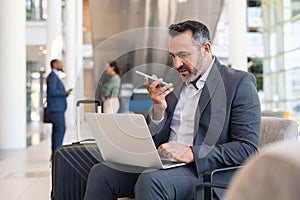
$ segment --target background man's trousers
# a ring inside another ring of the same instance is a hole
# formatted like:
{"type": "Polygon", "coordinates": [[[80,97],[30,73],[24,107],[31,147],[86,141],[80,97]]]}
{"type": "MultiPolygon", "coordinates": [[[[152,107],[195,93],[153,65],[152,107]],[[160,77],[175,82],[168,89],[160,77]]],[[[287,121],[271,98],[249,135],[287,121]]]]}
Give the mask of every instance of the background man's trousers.
{"type": "Polygon", "coordinates": [[[53,156],[55,151],[58,147],[62,145],[65,132],[66,129],[64,112],[51,112],[50,115],[52,123],[52,131],[51,140],[52,142],[51,146],[52,152],[52,156],[53,156]]]}

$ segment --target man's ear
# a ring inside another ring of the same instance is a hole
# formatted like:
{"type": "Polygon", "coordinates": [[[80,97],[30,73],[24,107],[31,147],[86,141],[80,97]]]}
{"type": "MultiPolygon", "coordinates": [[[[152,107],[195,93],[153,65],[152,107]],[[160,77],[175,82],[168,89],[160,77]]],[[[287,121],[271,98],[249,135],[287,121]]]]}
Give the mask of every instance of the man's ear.
{"type": "Polygon", "coordinates": [[[209,53],[211,52],[211,44],[208,42],[206,42],[202,44],[202,46],[208,54],[209,53]]]}

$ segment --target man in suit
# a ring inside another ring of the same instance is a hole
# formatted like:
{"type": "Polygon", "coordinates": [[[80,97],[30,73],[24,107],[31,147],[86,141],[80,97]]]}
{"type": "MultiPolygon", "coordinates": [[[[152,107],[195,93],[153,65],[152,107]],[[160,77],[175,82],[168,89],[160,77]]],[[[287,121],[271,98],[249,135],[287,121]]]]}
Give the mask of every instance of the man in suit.
{"type": "Polygon", "coordinates": [[[223,65],[218,60],[212,53],[209,32],[205,25],[196,21],[185,21],[180,23],[171,25],[169,29],[170,36],[169,51],[173,59],[174,67],[184,82],[178,84],[173,80],[173,84],[161,85],[162,79],[158,79],[150,83],[145,77],[145,86],[153,103],[153,108],[148,117],[148,124],[159,153],[164,156],[182,162],[186,162],[185,166],[178,167],[165,170],[148,170],[141,173],[131,173],[114,169],[102,163],[95,165],[90,172],[86,193],[86,200],[96,199],[100,196],[104,199],[113,199],[124,196],[133,197],[144,200],[161,199],[194,199],[195,185],[203,181],[202,175],[205,170],[211,170],[222,167],[240,165],[253,153],[258,149],[261,116],[260,103],[257,93],[255,79],[252,74],[236,70],[223,65]]]}
{"type": "Polygon", "coordinates": [[[66,99],[68,95],[72,92],[72,89],[65,90],[65,88],[62,82],[59,77],[59,71],[63,71],[63,62],[57,59],[55,59],[50,62],[51,69],[52,69],[51,73],[47,76],[47,112],[50,116],[52,125],[52,137],[51,135],[52,142],[51,146],[52,152],[51,159],[54,154],[55,150],[62,145],[63,140],[66,128],[65,122],[65,118],[64,114],[67,107],[67,103],[66,99]]]}

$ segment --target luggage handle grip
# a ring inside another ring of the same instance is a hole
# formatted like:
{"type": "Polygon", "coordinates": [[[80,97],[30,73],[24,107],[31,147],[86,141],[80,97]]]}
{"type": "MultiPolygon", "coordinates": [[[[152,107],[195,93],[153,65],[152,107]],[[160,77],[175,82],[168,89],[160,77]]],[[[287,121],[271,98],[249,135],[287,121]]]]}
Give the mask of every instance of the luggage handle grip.
{"type": "Polygon", "coordinates": [[[86,103],[94,103],[98,105],[99,106],[100,105],[100,101],[98,100],[93,100],[88,99],[84,100],[78,100],[76,103],[77,108],[79,105],[83,103],[83,104],[86,103]]]}
{"type": "Polygon", "coordinates": [[[75,142],[71,143],[73,144],[79,144],[87,142],[95,142],[95,139],[85,139],[75,142]]]}

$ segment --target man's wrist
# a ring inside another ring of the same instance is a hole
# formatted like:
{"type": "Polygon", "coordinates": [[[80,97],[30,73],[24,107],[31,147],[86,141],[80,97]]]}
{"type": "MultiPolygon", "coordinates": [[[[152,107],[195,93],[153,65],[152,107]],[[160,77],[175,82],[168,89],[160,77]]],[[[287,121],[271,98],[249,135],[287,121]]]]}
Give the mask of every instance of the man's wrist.
{"type": "Polygon", "coordinates": [[[189,146],[188,148],[190,159],[189,157],[190,162],[194,162],[195,161],[194,156],[193,149],[192,151],[192,146],[189,146]]]}
{"type": "Polygon", "coordinates": [[[156,103],[153,107],[153,112],[152,119],[156,121],[161,121],[163,118],[165,110],[161,105],[157,104],[156,103]]]}
{"type": "Polygon", "coordinates": [[[159,119],[155,119],[154,116],[154,111],[153,108],[151,112],[149,112],[149,116],[151,120],[154,125],[159,125],[164,119],[164,113],[163,116],[159,119]]]}

